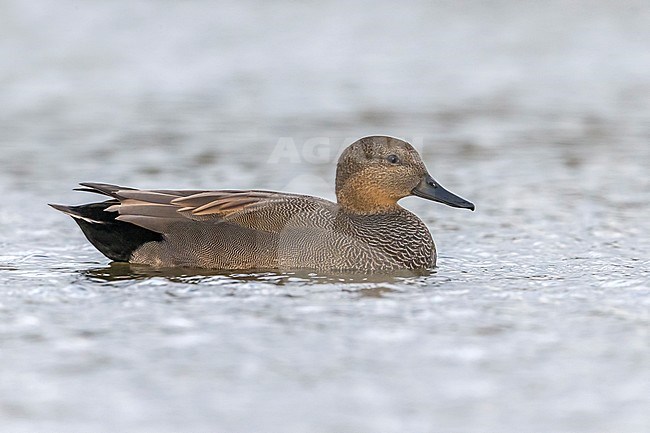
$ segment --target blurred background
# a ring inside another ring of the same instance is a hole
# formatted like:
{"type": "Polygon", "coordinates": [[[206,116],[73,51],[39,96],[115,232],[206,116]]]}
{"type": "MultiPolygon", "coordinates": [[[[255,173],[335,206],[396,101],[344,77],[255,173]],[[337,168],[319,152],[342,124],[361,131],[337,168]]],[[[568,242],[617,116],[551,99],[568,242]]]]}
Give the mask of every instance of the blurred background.
{"type": "Polygon", "coordinates": [[[435,431],[638,432],[650,430],[649,314],[650,222],[650,6],[646,0],[448,1],[96,1],[0,1],[0,429],[4,432],[62,431],[387,432],[435,431]],[[431,227],[440,252],[439,270],[426,277],[376,281],[286,274],[159,276],[112,266],[87,243],[72,221],[44,206],[47,202],[78,203],[92,198],[70,190],[80,181],[100,181],[144,188],[256,188],[300,192],[332,198],[337,156],[348,143],[368,134],[388,134],[408,139],[421,151],[431,173],[450,190],[476,203],[475,214],[410,198],[403,201],[431,227]]]}

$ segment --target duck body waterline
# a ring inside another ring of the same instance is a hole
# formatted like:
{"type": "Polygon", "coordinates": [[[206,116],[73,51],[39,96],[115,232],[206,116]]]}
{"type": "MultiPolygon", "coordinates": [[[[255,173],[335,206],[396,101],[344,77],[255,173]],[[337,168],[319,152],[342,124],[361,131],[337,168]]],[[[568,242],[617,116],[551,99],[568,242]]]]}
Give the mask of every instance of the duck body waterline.
{"type": "Polygon", "coordinates": [[[254,190],[184,191],[164,190],[140,190],[99,183],[83,183],[81,190],[110,196],[108,201],[77,206],[51,205],[57,209],[73,217],[91,243],[109,259],[161,267],[195,267],[228,270],[261,269],[293,269],[379,271],[431,268],[436,265],[436,249],[429,230],[419,218],[397,204],[398,200],[411,194],[459,207],[474,209],[474,205],[441,188],[428,174],[417,152],[408,143],[392,137],[373,136],[363,138],[350,145],[339,158],[336,182],[337,203],[313,196],[254,190]]]}

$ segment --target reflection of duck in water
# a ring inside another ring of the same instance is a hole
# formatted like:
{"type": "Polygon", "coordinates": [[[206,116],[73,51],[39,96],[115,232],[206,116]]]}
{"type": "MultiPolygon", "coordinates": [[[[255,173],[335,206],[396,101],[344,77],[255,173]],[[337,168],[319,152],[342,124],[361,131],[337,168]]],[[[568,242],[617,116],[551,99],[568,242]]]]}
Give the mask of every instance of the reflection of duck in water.
{"type": "Polygon", "coordinates": [[[77,206],[51,206],[73,217],[91,243],[109,259],[162,267],[194,267],[219,269],[297,269],[383,271],[405,269],[421,269],[434,266],[436,261],[435,245],[425,224],[416,216],[398,205],[398,200],[412,194],[455,207],[474,209],[474,205],[442,188],[428,173],[418,153],[409,143],[385,135],[361,138],[346,149],[338,161],[336,179],[336,203],[320,198],[303,195],[256,190],[250,191],[229,190],[213,191],[140,190],[104,184],[84,183],[80,190],[93,192],[112,197],[107,201],[77,206]]]}

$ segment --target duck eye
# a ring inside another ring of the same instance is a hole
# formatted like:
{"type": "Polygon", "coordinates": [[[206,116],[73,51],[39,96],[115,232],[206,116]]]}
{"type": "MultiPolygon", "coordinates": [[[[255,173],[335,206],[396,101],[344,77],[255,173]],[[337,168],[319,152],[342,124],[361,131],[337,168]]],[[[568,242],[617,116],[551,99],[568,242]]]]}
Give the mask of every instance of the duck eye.
{"type": "Polygon", "coordinates": [[[392,164],[396,164],[400,163],[400,160],[398,156],[393,154],[387,156],[387,161],[392,164]]]}

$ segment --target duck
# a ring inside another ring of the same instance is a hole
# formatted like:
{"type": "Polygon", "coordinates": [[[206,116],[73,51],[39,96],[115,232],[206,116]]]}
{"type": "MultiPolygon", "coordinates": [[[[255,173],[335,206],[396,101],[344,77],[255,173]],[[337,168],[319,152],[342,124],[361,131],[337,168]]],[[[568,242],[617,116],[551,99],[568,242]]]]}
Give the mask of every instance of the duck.
{"type": "Polygon", "coordinates": [[[398,204],[401,199],[412,195],[458,208],[475,209],[475,205],[443,188],[429,173],[418,151],[407,141],[389,136],[375,135],[361,138],[346,147],[338,159],[335,182],[336,202],[313,196],[263,190],[147,190],[102,183],[82,183],[75,190],[96,193],[109,198],[104,201],[72,206],[53,204],[49,206],[72,217],[90,243],[110,260],[160,268],[187,267],[229,271],[244,270],[315,270],[375,272],[427,269],[437,266],[437,250],[430,231],[421,219],[398,204]]]}

